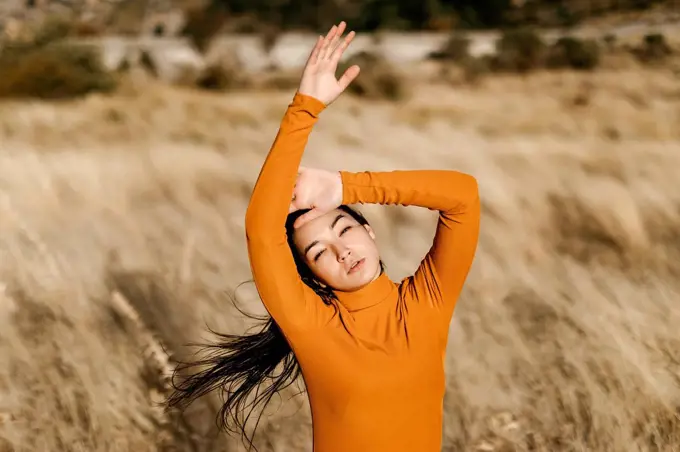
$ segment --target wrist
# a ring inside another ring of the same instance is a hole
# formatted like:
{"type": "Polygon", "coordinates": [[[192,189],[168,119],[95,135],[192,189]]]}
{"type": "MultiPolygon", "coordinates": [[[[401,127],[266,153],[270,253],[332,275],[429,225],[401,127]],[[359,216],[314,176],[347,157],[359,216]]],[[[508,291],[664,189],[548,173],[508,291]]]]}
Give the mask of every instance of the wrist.
{"type": "Polygon", "coordinates": [[[301,102],[306,102],[314,104],[319,111],[325,109],[327,105],[323,100],[316,96],[306,92],[305,90],[297,89],[294,95],[294,100],[301,102]]]}
{"type": "Polygon", "coordinates": [[[337,171],[334,176],[336,181],[335,188],[336,186],[335,195],[335,200],[338,206],[344,204],[345,197],[344,194],[344,187],[342,171],[337,171]]]}

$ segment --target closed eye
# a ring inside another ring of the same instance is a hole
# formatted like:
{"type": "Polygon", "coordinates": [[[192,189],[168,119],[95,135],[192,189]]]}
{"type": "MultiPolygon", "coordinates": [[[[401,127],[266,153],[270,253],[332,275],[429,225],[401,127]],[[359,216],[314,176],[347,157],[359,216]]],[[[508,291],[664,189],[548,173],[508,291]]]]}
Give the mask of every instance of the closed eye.
{"type": "MultiPolygon", "coordinates": [[[[313,261],[316,262],[321,256],[324,253],[325,249],[321,250],[314,256],[313,261]]],[[[346,227],[342,229],[339,235],[343,235],[346,232],[352,228],[352,226],[346,226],[346,227]]]]}

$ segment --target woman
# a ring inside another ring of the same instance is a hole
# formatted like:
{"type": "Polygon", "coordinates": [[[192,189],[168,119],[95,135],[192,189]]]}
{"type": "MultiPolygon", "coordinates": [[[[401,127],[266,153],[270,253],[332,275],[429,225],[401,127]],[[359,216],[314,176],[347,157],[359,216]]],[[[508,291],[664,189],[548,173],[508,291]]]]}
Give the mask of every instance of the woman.
{"type": "Polygon", "coordinates": [[[427,170],[376,172],[332,172],[299,166],[310,133],[321,112],[336,99],[359,74],[358,66],[350,67],[338,81],[334,75],[339,59],[355,35],[352,31],[343,40],[344,21],[318,40],[304,68],[300,85],[283,118],[280,129],[256,182],[245,218],[248,249],[255,285],[272,319],[260,334],[242,337],[225,336],[225,342],[215,347],[223,352],[203,362],[209,368],[183,382],[173,402],[184,401],[217,387],[228,387],[229,397],[220,416],[238,416],[238,407],[255,388],[269,378],[275,381],[255,402],[266,401],[301,369],[309,397],[313,421],[313,444],[315,452],[432,452],[441,450],[444,385],[444,359],[450,319],[475,254],[478,237],[480,208],[476,179],[457,171],[427,170]],[[373,231],[361,214],[346,205],[358,203],[395,204],[439,210],[439,218],[432,246],[414,274],[397,283],[392,282],[383,270],[373,231]],[[275,378],[274,369],[282,363],[285,371],[275,378]]]}

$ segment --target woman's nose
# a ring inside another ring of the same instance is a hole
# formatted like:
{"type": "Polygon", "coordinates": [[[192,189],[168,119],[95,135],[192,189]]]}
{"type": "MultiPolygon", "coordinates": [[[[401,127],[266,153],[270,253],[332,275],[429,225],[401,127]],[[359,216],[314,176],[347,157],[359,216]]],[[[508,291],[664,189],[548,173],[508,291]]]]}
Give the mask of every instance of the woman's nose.
{"type": "Polygon", "coordinates": [[[340,262],[344,262],[350,255],[350,251],[349,249],[344,247],[340,247],[338,250],[338,257],[340,262]]]}

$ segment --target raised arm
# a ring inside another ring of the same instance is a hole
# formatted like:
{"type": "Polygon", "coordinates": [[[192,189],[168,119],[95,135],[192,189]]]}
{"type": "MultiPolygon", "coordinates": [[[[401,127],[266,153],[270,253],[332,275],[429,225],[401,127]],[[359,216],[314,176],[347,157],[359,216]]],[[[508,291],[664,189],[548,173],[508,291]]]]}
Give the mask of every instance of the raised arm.
{"type": "Polygon", "coordinates": [[[299,164],[313,126],[325,105],[318,100],[302,94],[296,93],[285,114],[272,147],[263,165],[252,193],[245,217],[245,227],[249,259],[255,283],[261,298],[269,313],[285,332],[291,326],[314,322],[316,305],[321,303],[312,290],[303,283],[298,274],[292,254],[287,242],[285,224],[299,164]]]}
{"type": "Polygon", "coordinates": [[[343,187],[343,203],[349,204],[358,203],[389,204],[423,207],[440,212],[433,243],[429,251],[410,280],[418,300],[429,304],[440,312],[441,326],[447,329],[456,303],[471,266],[477,246],[480,222],[480,203],[477,183],[475,178],[467,174],[451,170],[399,170],[386,172],[354,172],[340,171],[343,187]]]}
{"type": "Polygon", "coordinates": [[[334,26],[325,38],[319,38],[304,69],[300,85],[282,120],[278,133],[263,165],[253,190],[245,218],[246,237],[251,268],[256,286],[263,303],[270,314],[285,333],[321,322],[325,305],[311,289],[303,283],[297,271],[293,255],[287,241],[285,226],[299,166],[310,134],[320,114],[346,87],[358,73],[357,69],[345,74],[339,81],[335,79],[335,70],[340,56],[353,37],[351,32],[342,43],[339,38],[344,30],[344,22],[339,27],[334,26]]]}

